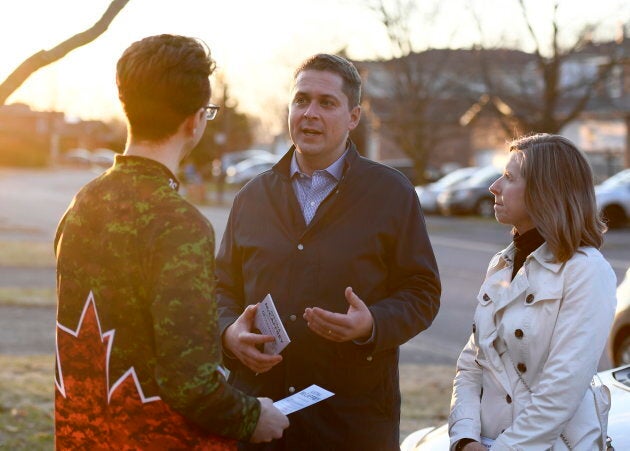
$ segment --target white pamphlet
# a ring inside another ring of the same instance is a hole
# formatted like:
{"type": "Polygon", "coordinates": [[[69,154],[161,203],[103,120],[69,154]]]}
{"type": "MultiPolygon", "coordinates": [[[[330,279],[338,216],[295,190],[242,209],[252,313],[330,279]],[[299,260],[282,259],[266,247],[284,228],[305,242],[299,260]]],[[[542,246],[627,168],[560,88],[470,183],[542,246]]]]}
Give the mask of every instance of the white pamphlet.
{"type": "Polygon", "coordinates": [[[270,335],[274,337],[275,341],[264,344],[264,353],[273,355],[278,354],[291,342],[276,309],[272,298],[269,293],[258,305],[254,323],[255,327],[264,335],[270,335]]]}
{"type": "Polygon", "coordinates": [[[311,385],[305,389],[288,397],[275,402],[274,401],[274,406],[279,409],[282,413],[286,415],[302,409],[328,398],[335,394],[316,385],[311,385]]]}

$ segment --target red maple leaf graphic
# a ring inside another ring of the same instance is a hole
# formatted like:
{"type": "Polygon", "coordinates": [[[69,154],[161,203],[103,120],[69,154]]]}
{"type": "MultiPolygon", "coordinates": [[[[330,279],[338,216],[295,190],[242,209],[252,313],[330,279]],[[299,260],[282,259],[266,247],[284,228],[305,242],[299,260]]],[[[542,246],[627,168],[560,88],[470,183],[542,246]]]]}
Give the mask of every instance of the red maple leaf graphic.
{"type": "Polygon", "coordinates": [[[121,378],[110,386],[107,363],[115,335],[114,329],[103,334],[93,297],[91,292],[86,302],[76,331],[57,323],[57,351],[55,407],[56,450],[78,449],[161,450],[169,449],[214,450],[236,450],[236,441],[207,434],[172,409],[158,397],[145,397],[133,368],[129,369],[121,378]]]}

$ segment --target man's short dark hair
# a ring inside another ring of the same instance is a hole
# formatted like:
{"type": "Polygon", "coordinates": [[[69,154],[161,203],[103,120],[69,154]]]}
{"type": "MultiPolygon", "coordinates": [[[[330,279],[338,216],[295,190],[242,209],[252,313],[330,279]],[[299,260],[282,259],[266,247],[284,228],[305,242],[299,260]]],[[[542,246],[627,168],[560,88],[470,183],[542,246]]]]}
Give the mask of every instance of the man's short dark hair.
{"type": "Polygon", "coordinates": [[[342,90],[347,97],[349,102],[349,108],[351,109],[359,105],[361,98],[361,78],[355,66],[349,61],[341,56],[329,54],[316,54],[303,61],[294,74],[294,80],[296,80],[299,74],[306,70],[311,70],[328,71],[337,74],[342,78],[343,82],[342,90]]]}
{"type": "Polygon", "coordinates": [[[206,105],[210,98],[210,88],[209,77],[215,69],[215,63],[211,58],[209,49],[201,41],[187,37],[164,34],[145,38],[132,44],[123,54],[117,64],[117,82],[119,97],[127,117],[132,136],[141,140],[160,141],[174,134],[185,118],[206,105]]]}

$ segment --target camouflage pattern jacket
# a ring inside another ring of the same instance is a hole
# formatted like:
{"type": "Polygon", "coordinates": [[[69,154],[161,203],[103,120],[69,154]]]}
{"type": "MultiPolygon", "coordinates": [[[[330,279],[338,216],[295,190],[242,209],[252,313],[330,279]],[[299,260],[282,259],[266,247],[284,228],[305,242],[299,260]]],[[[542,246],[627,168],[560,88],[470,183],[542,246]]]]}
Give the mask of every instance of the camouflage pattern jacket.
{"type": "Polygon", "coordinates": [[[220,366],[221,352],[217,324],[217,310],[214,294],[214,233],[211,225],[200,212],[177,193],[178,180],[166,167],[153,160],[131,156],[118,156],[112,168],[86,186],[78,193],[60,222],[55,241],[58,292],[55,417],[56,449],[235,449],[235,439],[246,440],[252,435],[260,413],[260,402],[227,385],[220,366]]]}

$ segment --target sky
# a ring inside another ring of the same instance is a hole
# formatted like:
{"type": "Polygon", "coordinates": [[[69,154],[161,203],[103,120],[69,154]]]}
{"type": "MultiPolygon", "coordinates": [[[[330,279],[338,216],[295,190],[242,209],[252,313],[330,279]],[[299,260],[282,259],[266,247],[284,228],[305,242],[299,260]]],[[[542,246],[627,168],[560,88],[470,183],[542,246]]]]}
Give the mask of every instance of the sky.
{"type": "MultiPolygon", "coordinates": [[[[344,48],[352,59],[388,58],[393,55],[386,31],[374,13],[366,6],[371,0],[230,0],[218,2],[207,0],[130,0],[105,33],[91,43],[72,52],[61,60],[37,71],[7,100],[7,104],[21,102],[29,104],[33,109],[63,111],[70,118],[109,120],[122,117],[115,86],[115,65],[122,52],[133,42],[146,36],[163,33],[180,34],[199,38],[207,43],[241,110],[275,125],[287,100],[293,68],[304,58],[318,52],[335,52],[344,48]]],[[[4,80],[23,60],[39,50],[51,48],[76,33],[89,28],[99,19],[111,0],[36,0],[0,1],[0,81],[4,80]]],[[[473,8],[481,18],[485,41],[515,43],[522,40],[523,31],[516,0],[418,0],[416,13],[410,22],[415,51],[433,47],[469,47],[481,39],[470,13],[473,8]],[[442,5],[427,21],[434,4],[442,5]]],[[[629,2],[617,0],[562,0],[560,13],[567,35],[586,20],[604,23],[604,30],[612,36],[619,20],[630,17],[629,2]]],[[[543,34],[549,21],[551,0],[526,0],[534,22],[543,34]]]]}

